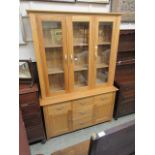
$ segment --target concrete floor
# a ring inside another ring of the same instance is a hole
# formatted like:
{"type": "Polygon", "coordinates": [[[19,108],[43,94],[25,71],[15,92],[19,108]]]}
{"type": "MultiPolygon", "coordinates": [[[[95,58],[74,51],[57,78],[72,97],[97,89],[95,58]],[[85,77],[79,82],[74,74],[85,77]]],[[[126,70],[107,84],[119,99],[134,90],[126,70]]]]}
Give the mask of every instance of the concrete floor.
{"type": "Polygon", "coordinates": [[[50,154],[56,151],[81,142],[89,139],[94,132],[96,133],[110,128],[129,121],[135,119],[135,115],[133,114],[130,115],[122,117],[117,120],[115,120],[113,119],[112,121],[100,124],[84,129],[73,132],[68,134],[64,134],[64,135],[49,139],[45,144],[38,143],[31,145],[30,146],[31,151],[31,155],[41,154],[48,155],[52,155],[50,154]]]}

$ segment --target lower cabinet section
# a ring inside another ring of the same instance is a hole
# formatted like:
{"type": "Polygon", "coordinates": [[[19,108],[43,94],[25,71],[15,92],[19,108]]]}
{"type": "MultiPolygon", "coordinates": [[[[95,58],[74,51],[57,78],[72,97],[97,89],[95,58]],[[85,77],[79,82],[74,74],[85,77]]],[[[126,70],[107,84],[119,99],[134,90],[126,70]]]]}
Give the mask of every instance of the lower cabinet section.
{"type": "Polygon", "coordinates": [[[94,117],[95,123],[100,123],[111,119],[112,118],[114,103],[115,95],[112,93],[108,93],[108,94],[96,96],[95,99],[94,113],[95,113],[94,117]]]}
{"type": "Polygon", "coordinates": [[[72,110],[71,105],[71,103],[69,102],[64,102],[66,103],[61,103],[56,105],[48,106],[44,108],[45,121],[47,133],[47,137],[49,138],[49,137],[57,135],[68,132],[69,131],[71,131],[71,108],[72,110]]]}
{"type": "Polygon", "coordinates": [[[112,92],[108,93],[91,97],[84,98],[66,102],[62,103],[58,103],[54,105],[45,106],[44,109],[44,114],[46,127],[47,137],[48,138],[79,129],[93,125],[99,123],[111,120],[112,118],[114,104],[115,98],[115,92],[112,92]]]}

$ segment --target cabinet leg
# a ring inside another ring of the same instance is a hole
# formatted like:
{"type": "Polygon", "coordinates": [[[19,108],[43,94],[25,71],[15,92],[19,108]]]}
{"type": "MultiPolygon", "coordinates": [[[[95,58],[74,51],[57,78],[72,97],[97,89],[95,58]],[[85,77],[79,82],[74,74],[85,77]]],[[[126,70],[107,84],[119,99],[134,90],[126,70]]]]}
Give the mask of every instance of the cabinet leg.
{"type": "Polygon", "coordinates": [[[43,144],[47,143],[46,142],[46,139],[44,139],[40,142],[43,144]]]}
{"type": "Polygon", "coordinates": [[[118,120],[118,118],[116,117],[113,118],[116,120],[118,120]]]}

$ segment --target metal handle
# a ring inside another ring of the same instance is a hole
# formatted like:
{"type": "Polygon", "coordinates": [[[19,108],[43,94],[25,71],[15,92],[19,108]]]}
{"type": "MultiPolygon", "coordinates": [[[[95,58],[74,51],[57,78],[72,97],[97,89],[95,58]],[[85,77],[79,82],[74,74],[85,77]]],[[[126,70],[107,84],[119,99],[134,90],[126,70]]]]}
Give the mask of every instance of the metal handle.
{"type": "Polygon", "coordinates": [[[73,61],[73,54],[70,55],[71,61],[72,63],[73,61]]]}
{"type": "Polygon", "coordinates": [[[67,61],[67,54],[65,54],[64,59],[66,63],[67,61]]]}

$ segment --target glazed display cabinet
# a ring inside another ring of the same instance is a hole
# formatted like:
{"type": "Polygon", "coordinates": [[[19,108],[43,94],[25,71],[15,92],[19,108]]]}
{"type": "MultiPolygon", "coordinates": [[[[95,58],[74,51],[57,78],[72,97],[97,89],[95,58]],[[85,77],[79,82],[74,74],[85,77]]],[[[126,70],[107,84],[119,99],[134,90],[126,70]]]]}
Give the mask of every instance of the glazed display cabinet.
{"type": "Polygon", "coordinates": [[[39,76],[41,92],[40,103],[43,107],[45,120],[47,137],[52,137],[96,124],[111,120],[112,116],[115,98],[115,93],[118,89],[113,86],[117,53],[120,21],[120,14],[102,14],[56,12],[51,12],[28,10],[31,23],[34,44],[37,64],[39,76]]]}

